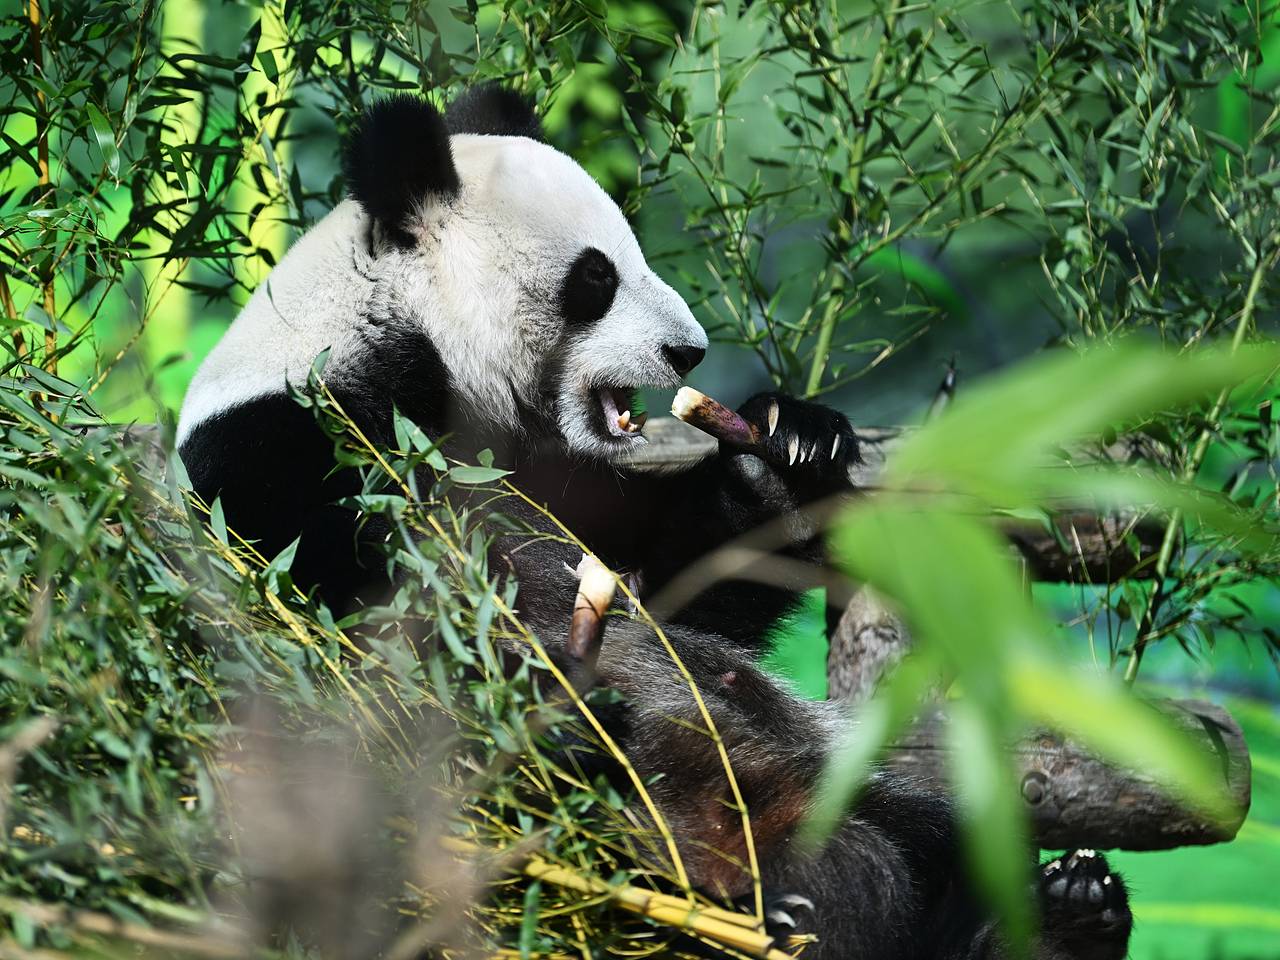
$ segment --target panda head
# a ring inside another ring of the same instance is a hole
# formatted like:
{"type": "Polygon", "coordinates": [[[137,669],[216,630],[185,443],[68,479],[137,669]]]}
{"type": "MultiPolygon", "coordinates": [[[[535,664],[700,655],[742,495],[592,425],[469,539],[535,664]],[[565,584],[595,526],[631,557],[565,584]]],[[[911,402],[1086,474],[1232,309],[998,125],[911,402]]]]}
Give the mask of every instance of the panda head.
{"type": "Polygon", "coordinates": [[[389,315],[423,330],[434,344],[469,415],[514,432],[552,432],[576,454],[612,458],[644,440],[626,416],[638,387],[673,387],[703,358],[708,340],[681,297],[649,268],[625,217],[610,197],[576,162],[540,140],[541,129],[527,102],[509,91],[491,86],[472,89],[442,115],[420,98],[399,95],[377,103],[366,112],[347,141],[343,162],[351,195],[369,217],[373,277],[389,315]]]}

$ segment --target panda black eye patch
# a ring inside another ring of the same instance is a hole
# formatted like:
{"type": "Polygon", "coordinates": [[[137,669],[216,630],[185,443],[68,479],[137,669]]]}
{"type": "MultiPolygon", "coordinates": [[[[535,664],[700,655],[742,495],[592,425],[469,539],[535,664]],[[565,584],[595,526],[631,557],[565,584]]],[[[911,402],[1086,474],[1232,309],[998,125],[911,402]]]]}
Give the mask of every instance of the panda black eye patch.
{"type": "Polygon", "coordinates": [[[573,262],[563,282],[560,297],[562,315],[570,327],[581,327],[600,320],[610,308],[618,286],[618,276],[616,268],[609,258],[596,248],[588,247],[573,262]]]}

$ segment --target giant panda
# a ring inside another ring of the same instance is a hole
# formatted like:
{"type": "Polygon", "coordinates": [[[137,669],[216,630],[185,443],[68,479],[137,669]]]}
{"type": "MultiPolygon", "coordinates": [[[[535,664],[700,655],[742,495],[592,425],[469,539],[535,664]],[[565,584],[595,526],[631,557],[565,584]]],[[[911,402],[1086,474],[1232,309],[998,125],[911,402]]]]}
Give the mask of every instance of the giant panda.
{"type": "MultiPolygon", "coordinates": [[[[354,491],[352,478],[333,469],[332,444],[289,394],[327,348],[326,382],[349,415],[374,439],[390,441],[393,404],[460,457],[491,447],[516,484],[560,518],[606,562],[650,596],[701,554],[777,518],[793,537],[784,549],[803,559],[816,559],[814,537],[797,510],[844,488],[859,445],[846,417],[831,409],[775,393],[751,397],[741,413],[768,428],[771,461],[725,449],[675,474],[647,475],[627,468],[627,454],[644,441],[630,412],[636,387],[675,387],[703,357],[708,340],[681,297],[650,268],[620,208],[577,163],[545,142],[531,105],[510,91],[490,86],[471,89],[442,114],[419,97],[397,95],[370,106],[347,140],[342,162],[350,196],[301,238],[258,289],[195,376],[179,417],[178,448],[197,492],[208,502],[220,496],[227,522],[270,555],[300,536],[292,574],[335,606],[353,605],[382,576],[374,526],[362,526],[334,501],[354,491]]],[[[995,957],[1004,952],[996,927],[967,882],[948,799],[887,771],[876,775],[828,842],[816,852],[792,843],[845,721],[831,705],[800,700],[756,666],[767,628],[794,598],[786,590],[732,582],[719,585],[668,617],[666,632],[695,678],[724,737],[751,814],[773,930],[816,933],[810,958],[995,957]]],[[[519,579],[519,612],[579,682],[613,688],[622,704],[610,724],[671,826],[693,883],[730,900],[749,891],[741,826],[726,802],[728,785],[688,693],[649,630],[624,619],[613,624],[589,677],[565,657],[563,640],[573,599],[575,551],[554,537],[501,553],[519,579]]],[[[1035,895],[1042,922],[1036,950],[1044,958],[1118,960],[1126,954],[1131,921],[1124,884],[1093,851],[1075,851],[1040,867],[1035,895]]]]}

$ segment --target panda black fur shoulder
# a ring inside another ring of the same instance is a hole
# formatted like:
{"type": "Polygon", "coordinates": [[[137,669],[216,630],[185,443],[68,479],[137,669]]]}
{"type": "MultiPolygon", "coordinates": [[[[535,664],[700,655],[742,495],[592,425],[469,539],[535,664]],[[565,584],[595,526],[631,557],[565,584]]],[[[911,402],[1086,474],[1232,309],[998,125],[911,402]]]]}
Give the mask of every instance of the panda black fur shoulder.
{"type": "MultiPolygon", "coordinates": [[[[330,348],[325,380],[348,414],[373,438],[390,441],[393,404],[435,437],[450,433],[457,457],[490,447],[526,492],[547,506],[614,569],[628,572],[649,596],[701,554],[841,489],[859,447],[847,419],[836,411],[781,395],[757,395],[741,411],[762,424],[775,404],[779,415],[768,441],[790,468],[774,469],[759,458],[722,451],[673,476],[627,471],[624,455],[644,439],[621,424],[637,387],[674,387],[703,357],[708,340],[681,298],[650,269],[620,209],[580,166],[542,141],[539,124],[525,100],[493,86],[464,94],[443,116],[421,99],[399,95],[371,107],[350,137],[342,160],[351,195],[297,242],[252,298],[194,378],[178,424],[179,449],[197,491],[208,500],[220,495],[228,523],[270,555],[301,535],[292,573],[335,605],[348,604],[379,576],[382,561],[351,513],[334,505],[357,481],[333,468],[331,446],[308,412],[289,399],[288,383],[302,384],[317,354],[330,348]]],[[[998,957],[1001,943],[964,880],[947,799],[888,773],[878,774],[823,850],[803,856],[790,847],[843,721],[834,706],[800,701],[754,663],[767,628],[795,598],[785,590],[725,582],[672,616],[667,628],[717,720],[748,803],[774,924],[819,934],[807,957],[826,958],[998,957]]],[[[648,630],[624,619],[611,626],[592,679],[622,694],[615,732],[672,826],[692,880],[711,892],[734,898],[748,891],[740,824],[725,803],[728,786],[688,694],[648,630]]],[[[1124,956],[1131,922],[1123,882],[1092,852],[1076,852],[1040,869],[1041,957],[1116,960],[1124,956]]],[[[575,592],[573,551],[549,538],[505,554],[520,580],[520,612],[559,657],[575,592]]],[[[798,521],[787,552],[816,561],[810,530],[798,521]]]]}

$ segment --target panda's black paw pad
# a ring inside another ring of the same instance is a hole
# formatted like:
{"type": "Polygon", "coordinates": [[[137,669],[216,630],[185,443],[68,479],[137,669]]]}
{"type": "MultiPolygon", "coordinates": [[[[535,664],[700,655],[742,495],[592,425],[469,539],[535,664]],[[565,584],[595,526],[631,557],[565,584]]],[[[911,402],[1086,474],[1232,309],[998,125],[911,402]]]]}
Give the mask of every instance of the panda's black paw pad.
{"type": "Polygon", "coordinates": [[[843,476],[847,474],[849,466],[859,461],[858,441],[845,415],[831,408],[778,393],[762,393],[751,397],[737,412],[760,429],[769,460],[782,467],[812,474],[843,476]]]}
{"type": "Polygon", "coordinates": [[[1119,875],[1112,873],[1105,857],[1090,849],[1081,849],[1067,852],[1041,867],[1039,881],[1040,896],[1046,923],[1076,928],[1089,927],[1102,932],[1127,928],[1131,921],[1126,888],[1119,875]]]}

